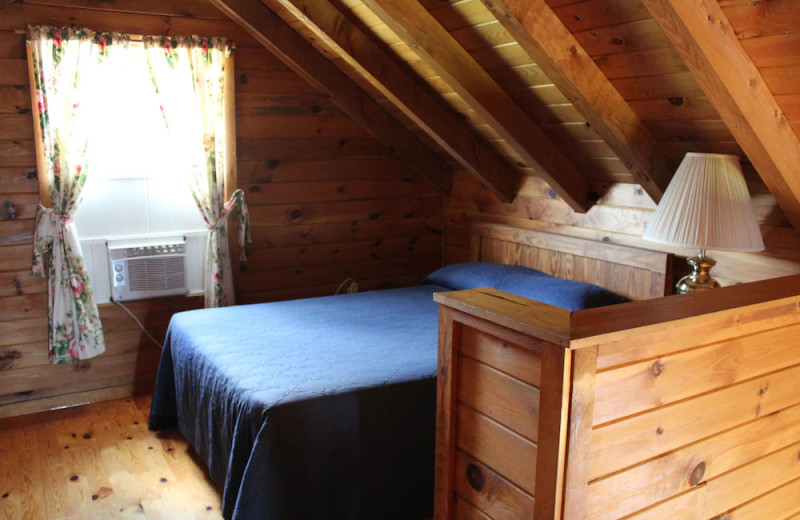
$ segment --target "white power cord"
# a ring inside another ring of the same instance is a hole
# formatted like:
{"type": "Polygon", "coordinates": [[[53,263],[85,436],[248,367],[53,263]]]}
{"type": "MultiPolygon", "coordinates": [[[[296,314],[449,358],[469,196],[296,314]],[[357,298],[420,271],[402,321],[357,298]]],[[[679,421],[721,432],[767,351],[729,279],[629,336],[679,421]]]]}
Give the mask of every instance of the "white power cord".
{"type": "Polygon", "coordinates": [[[113,303],[124,309],[137,324],[147,336],[155,344],[161,349],[163,349],[163,344],[156,340],[144,326],[141,322],[132,312],[129,308],[120,302],[112,299],[111,300],[113,303]]]}
{"type": "Polygon", "coordinates": [[[359,289],[356,281],[352,278],[348,278],[343,281],[336,290],[335,295],[339,294],[345,285],[349,283],[346,293],[351,294],[357,293],[359,289]]]}

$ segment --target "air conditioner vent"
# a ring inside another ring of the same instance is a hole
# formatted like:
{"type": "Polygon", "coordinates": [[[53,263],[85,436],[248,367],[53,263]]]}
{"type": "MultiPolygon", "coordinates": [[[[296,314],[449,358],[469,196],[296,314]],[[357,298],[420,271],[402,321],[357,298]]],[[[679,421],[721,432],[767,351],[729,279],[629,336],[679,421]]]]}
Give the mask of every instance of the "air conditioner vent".
{"type": "Polygon", "coordinates": [[[185,249],[183,239],[166,241],[148,241],[141,243],[132,243],[128,241],[108,242],[108,248],[113,298],[120,301],[184,294],[188,292],[185,263],[185,249]]]}
{"type": "Polygon", "coordinates": [[[167,257],[141,257],[128,260],[128,278],[131,291],[156,291],[178,289],[185,287],[184,262],[184,256],[171,256],[167,257]]]}

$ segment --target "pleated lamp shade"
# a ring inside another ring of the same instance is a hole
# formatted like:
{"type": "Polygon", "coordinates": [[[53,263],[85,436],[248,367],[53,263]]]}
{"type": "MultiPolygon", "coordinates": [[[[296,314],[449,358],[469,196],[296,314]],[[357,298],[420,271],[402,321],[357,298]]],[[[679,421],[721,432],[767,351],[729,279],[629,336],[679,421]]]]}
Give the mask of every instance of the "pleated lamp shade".
{"type": "Polygon", "coordinates": [[[675,174],[649,222],[643,237],[648,240],[664,244],[700,249],[750,252],[763,250],[764,246],[738,157],[730,155],[697,153],[687,153],[675,174]]]}

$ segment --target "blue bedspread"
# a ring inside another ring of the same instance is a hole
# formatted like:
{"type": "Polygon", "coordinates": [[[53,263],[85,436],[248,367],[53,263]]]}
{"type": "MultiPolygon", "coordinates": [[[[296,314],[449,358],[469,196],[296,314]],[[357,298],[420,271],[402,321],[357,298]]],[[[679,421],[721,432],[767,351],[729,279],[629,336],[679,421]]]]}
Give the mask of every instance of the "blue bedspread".
{"type": "Polygon", "coordinates": [[[176,313],[170,324],[154,390],[149,427],[158,429],[176,424],[208,466],[211,478],[223,488],[223,517],[244,520],[320,520],[351,519],[380,520],[429,518],[432,514],[434,459],[438,309],[432,298],[434,292],[490,286],[573,310],[625,301],[602,288],[583,283],[567,281],[522,267],[482,263],[448,266],[432,274],[422,286],[349,295],[176,313]]]}
{"type": "Polygon", "coordinates": [[[223,514],[225,518],[260,519],[402,518],[406,520],[431,516],[432,506],[438,308],[431,294],[449,289],[432,284],[410,288],[179,313],[171,321],[153,395],[150,426],[156,430],[176,423],[208,466],[211,478],[223,488],[223,514]]]}

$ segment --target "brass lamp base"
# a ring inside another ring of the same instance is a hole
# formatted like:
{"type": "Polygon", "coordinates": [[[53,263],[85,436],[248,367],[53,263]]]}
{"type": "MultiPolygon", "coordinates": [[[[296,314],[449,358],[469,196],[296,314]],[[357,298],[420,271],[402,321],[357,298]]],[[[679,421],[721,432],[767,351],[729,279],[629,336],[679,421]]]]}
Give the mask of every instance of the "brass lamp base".
{"type": "Polygon", "coordinates": [[[701,255],[687,259],[692,268],[692,273],[680,279],[676,286],[678,294],[685,294],[692,291],[712,289],[720,287],[719,282],[710,276],[710,270],[717,262],[701,253],[701,255]]]}

